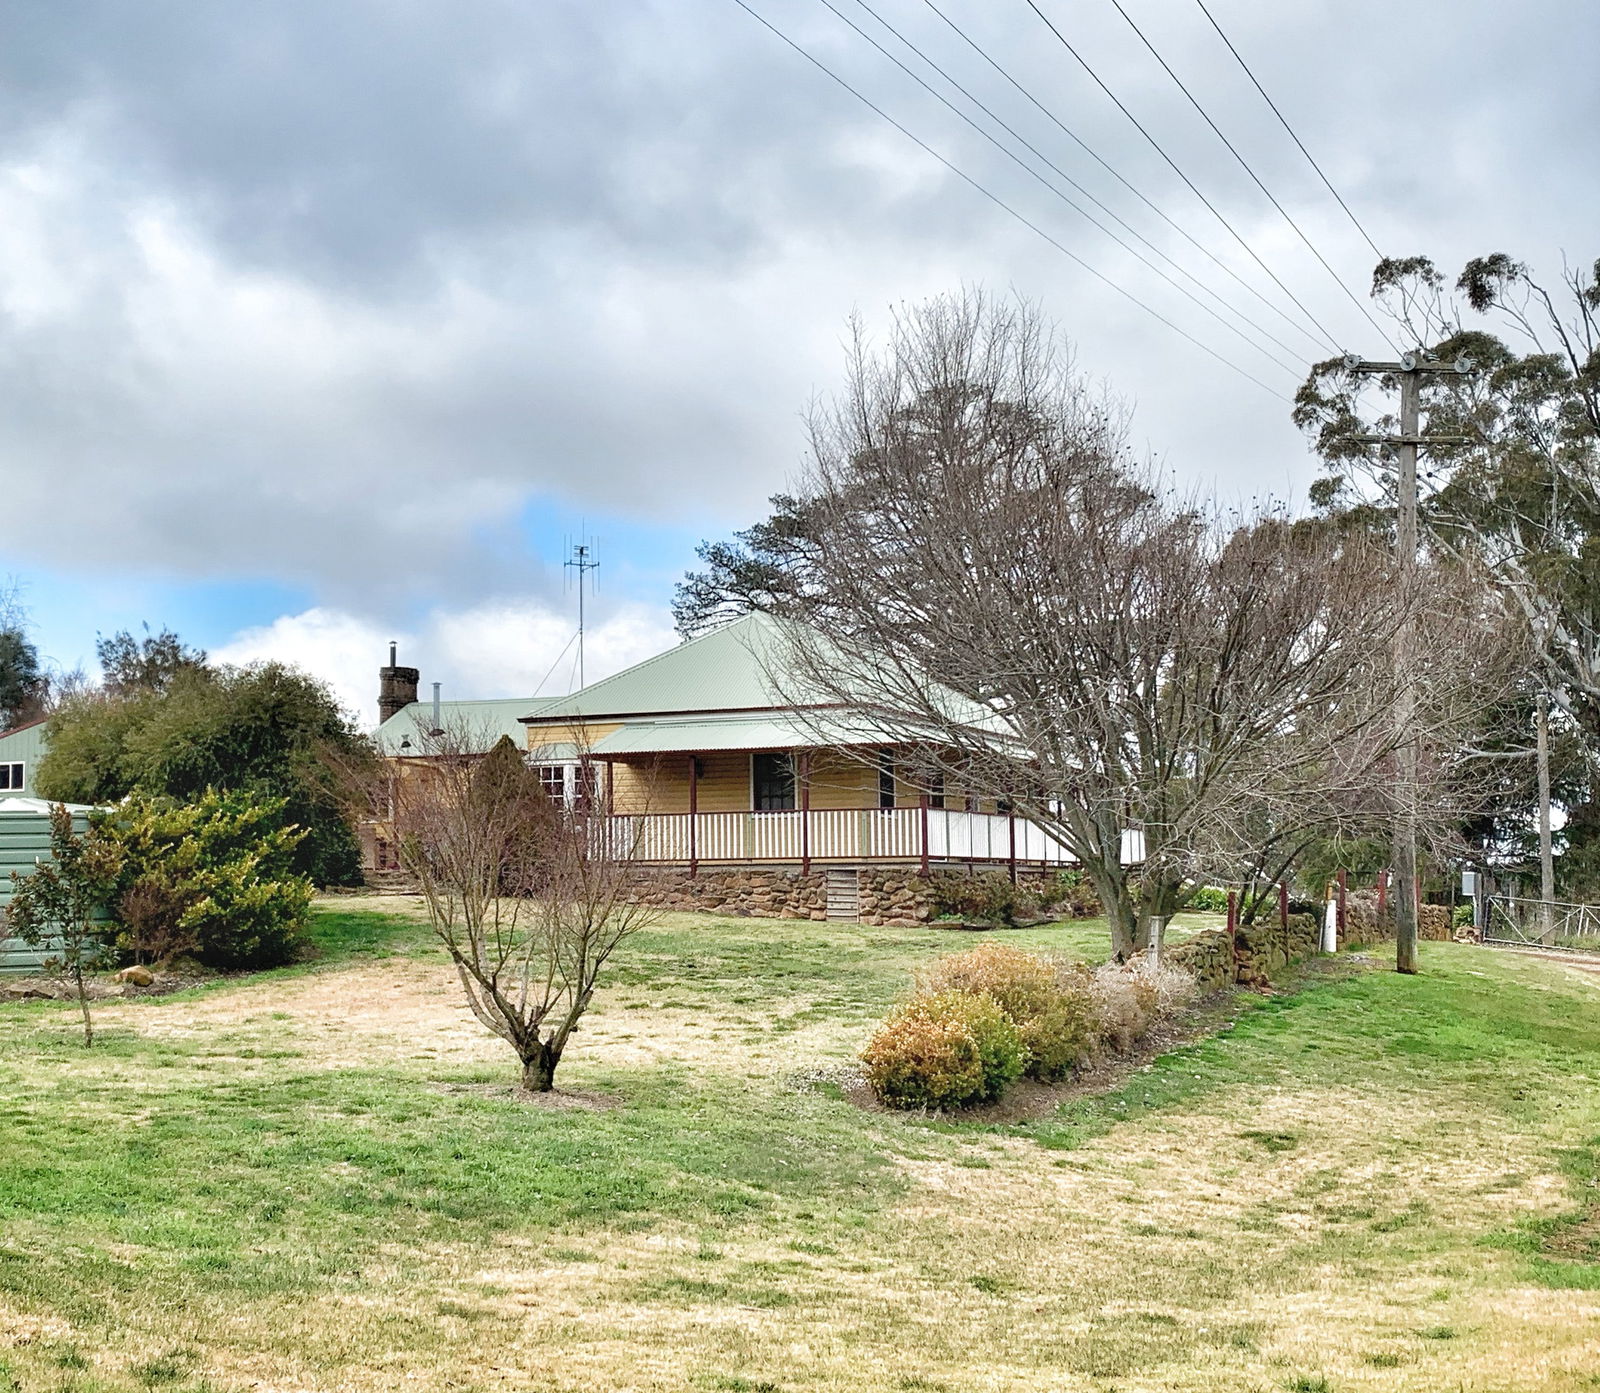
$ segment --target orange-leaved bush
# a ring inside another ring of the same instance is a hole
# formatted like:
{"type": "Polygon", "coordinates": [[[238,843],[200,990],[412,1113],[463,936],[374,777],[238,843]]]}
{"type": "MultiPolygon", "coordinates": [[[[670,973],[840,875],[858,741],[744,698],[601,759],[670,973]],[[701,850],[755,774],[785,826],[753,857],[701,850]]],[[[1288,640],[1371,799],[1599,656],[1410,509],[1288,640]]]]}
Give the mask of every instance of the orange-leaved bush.
{"type": "Polygon", "coordinates": [[[1065,1078],[1096,1045],[1099,1025],[1086,971],[1075,963],[1057,963],[1007,944],[986,943],[939,960],[923,971],[918,981],[924,991],[963,991],[991,995],[1016,1027],[1027,1054],[1026,1076],[1048,1082],[1065,1078]]]}
{"type": "Polygon", "coordinates": [[[898,1108],[949,1108],[997,1098],[1022,1072],[1026,1055],[1016,1028],[991,996],[953,990],[919,995],[890,1015],[861,1054],[868,1083],[881,1101],[898,1108]]]}

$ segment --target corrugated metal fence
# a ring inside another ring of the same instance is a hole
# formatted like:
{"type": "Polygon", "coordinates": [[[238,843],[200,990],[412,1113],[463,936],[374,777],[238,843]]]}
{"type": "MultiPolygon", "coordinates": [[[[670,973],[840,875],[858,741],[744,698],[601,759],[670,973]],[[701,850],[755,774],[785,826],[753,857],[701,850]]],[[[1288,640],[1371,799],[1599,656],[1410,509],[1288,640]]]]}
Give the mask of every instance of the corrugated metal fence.
{"type": "MultiPolygon", "coordinates": [[[[38,972],[49,948],[34,948],[7,936],[4,914],[13,892],[13,872],[26,875],[32,872],[40,860],[48,859],[50,851],[49,815],[46,804],[25,809],[9,810],[0,807],[0,973],[38,972]]],[[[86,815],[79,811],[74,818],[75,827],[81,832],[87,825],[86,815]]],[[[35,800],[4,800],[14,805],[35,800]]]]}

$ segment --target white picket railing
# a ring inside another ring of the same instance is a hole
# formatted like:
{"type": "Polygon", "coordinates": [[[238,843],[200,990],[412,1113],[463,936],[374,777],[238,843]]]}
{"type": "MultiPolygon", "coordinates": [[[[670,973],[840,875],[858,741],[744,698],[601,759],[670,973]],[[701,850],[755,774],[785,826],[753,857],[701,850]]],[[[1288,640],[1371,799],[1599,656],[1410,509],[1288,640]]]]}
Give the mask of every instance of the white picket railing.
{"type": "Polygon", "coordinates": [[[651,862],[823,861],[910,860],[1008,862],[1069,866],[1075,858],[1045,830],[1019,817],[933,808],[914,808],[619,815],[606,819],[614,854],[651,862]]]}

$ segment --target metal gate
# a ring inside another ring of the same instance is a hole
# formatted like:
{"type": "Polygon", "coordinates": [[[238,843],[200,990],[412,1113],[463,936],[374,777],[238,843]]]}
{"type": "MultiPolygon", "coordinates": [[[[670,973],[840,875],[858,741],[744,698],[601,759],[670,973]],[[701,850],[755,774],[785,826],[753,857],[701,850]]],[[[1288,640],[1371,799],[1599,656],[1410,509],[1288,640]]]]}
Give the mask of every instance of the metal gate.
{"type": "Polygon", "coordinates": [[[1553,902],[1548,905],[1537,899],[1504,896],[1489,898],[1483,938],[1486,944],[1600,953],[1600,905],[1553,902]]]}

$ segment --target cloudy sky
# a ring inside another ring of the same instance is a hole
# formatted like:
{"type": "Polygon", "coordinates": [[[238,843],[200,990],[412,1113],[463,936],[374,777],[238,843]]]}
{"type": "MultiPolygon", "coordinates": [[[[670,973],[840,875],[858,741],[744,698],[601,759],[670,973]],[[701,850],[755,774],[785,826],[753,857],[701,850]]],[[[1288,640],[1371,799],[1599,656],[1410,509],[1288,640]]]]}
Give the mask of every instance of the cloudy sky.
{"type": "MultiPolygon", "coordinates": [[[[592,535],[601,556],[588,675],[646,656],[672,641],[665,603],[697,540],[748,524],[801,461],[800,412],[839,378],[841,327],[853,309],[880,326],[894,304],[972,283],[1037,299],[1076,342],[1081,365],[1134,402],[1137,441],[1182,475],[1235,495],[1297,496],[1314,472],[1285,401],[1318,343],[1290,321],[1318,320],[1342,348],[1381,353],[1382,342],[1107,0],[1038,0],[1039,7],[1297,300],[1298,310],[1022,0],[798,0],[747,0],[753,9],[1033,227],[969,184],[729,0],[148,0],[15,0],[0,10],[0,570],[22,584],[41,650],[60,665],[91,664],[95,632],[164,623],[225,658],[286,657],[321,673],[366,716],[387,639],[459,698],[565,690],[575,605],[559,563],[571,537],[592,535]],[[1234,326],[1187,299],[921,88],[844,18],[972,111],[879,21],[886,21],[1037,149],[1037,158],[971,114],[1060,190],[1069,177],[1156,248],[1140,247],[1234,326]]],[[[1206,0],[1208,7],[1382,249],[1457,267],[1469,255],[1504,248],[1550,272],[1600,256],[1592,135],[1600,126],[1600,7],[1585,1],[1206,0]]],[[[1125,0],[1121,3],[1347,285],[1362,291],[1374,258],[1192,0],[1125,0]]]]}

